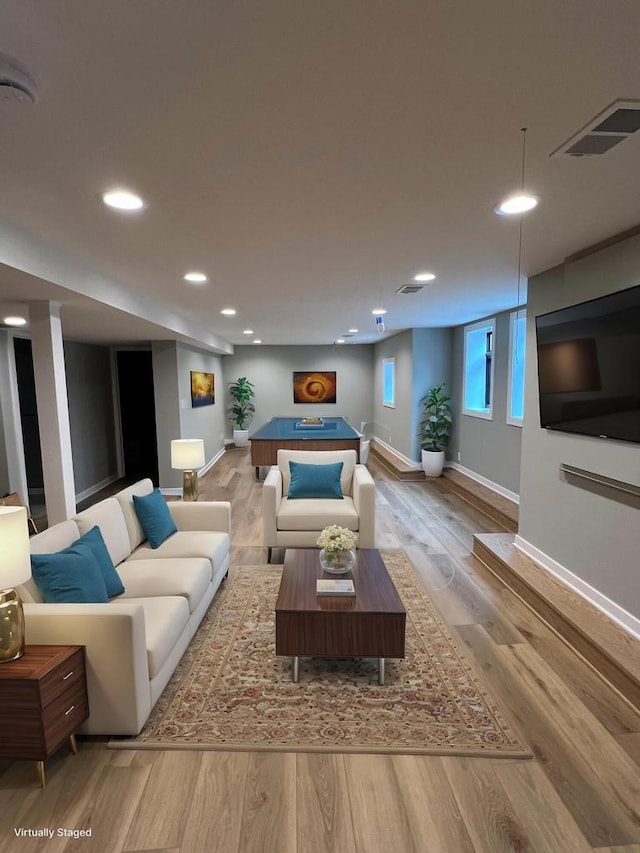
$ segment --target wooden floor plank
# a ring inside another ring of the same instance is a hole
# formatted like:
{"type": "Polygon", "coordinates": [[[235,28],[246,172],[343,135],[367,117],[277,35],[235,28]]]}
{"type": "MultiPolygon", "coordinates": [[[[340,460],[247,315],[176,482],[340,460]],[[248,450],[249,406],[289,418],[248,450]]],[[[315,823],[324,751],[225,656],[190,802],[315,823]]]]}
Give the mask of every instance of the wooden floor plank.
{"type": "Polygon", "coordinates": [[[592,847],[587,841],[539,765],[535,762],[493,762],[494,770],[530,841],[535,851],[571,851],[571,853],[590,853],[592,847]]]}
{"type": "Polygon", "coordinates": [[[479,853],[507,853],[531,851],[535,849],[532,845],[528,836],[497,777],[491,762],[475,759],[463,759],[446,757],[441,760],[475,850],[479,853]]]}
{"type": "Polygon", "coordinates": [[[192,799],[192,794],[202,759],[202,753],[191,751],[170,751],[155,753],[151,772],[123,846],[126,851],[137,851],[166,847],[180,847],[185,829],[187,813],[187,805],[192,799]]]}
{"type": "Polygon", "coordinates": [[[304,815],[304,821],[297,821],[297,850],[307,853],[323,853],[334,850],[343,853],[353,853],[356,849],[354,831],[348,797],[344,796],[347,786],[346,770],[343,756],[334,754],[300,753],[296,759],[297,794],[296,801],[298,814],[304,815]]]}
{"type": "Polygon", "coordinates": [[[238,853],[296,853],[296,755],[289,753],[273,752],[249,753],[242,808],[241,829],[238,853]]]}
{"type": "Polygon", "coordinates": [[[204,752],[195,784],[191,803],[187,805],[188,812],[180,849],[181,853],[200,853],[205,850],[209,853],[233,853],[240,850],[240,840],[245,784],[248,774],[249,754],[241,752],[204,752]]]}

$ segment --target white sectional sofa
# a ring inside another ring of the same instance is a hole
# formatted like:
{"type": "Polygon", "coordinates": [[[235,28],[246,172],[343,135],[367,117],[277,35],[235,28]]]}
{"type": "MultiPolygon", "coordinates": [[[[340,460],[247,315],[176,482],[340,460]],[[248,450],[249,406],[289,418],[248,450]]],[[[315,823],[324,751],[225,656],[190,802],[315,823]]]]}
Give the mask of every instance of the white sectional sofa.
{"type": "Polygon", "coordinates": [[[229,568],[231,504],[227,502],[169,502],[168,507],[178,530],[154,550],[146,540],[134,509],[133,495],[148,495],[154,490],[150,480],[143,480],[31,538],[31,553],[54,553],[67,547],[97,524],[126,591],[104,604],[46,604],[33,580],[19,588],[24,604],[27,642],[31,644],[78,644],[86,646],[88,694],[90,715],[80,732],[95,735],[135,735],[140,731],[183,654],[229,568]]]}

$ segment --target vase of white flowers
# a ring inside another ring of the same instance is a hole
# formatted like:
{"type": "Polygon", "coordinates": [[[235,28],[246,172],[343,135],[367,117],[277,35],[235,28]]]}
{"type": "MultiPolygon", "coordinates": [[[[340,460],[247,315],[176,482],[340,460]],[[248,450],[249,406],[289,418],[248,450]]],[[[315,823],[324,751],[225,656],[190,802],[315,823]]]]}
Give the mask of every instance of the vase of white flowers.
{"type": "Polygon", "coordinates": [[[352,531],[336,525],[332,525],[322,530],[317,542],[321,549],[320,554],[320,563],[325,571],[334,574],[343,574],[349,572],[354,566],[356,562],[356,552],[355,547],[357,539],[356,534],[352,531]]]}

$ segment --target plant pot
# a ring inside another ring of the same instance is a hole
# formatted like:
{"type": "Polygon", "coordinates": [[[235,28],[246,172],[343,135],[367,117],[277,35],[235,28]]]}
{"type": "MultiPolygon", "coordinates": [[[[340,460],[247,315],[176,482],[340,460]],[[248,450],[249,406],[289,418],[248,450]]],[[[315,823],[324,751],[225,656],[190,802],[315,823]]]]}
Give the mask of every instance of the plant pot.
{"type": "Polygon", "coordinates": [[[421,455],[422,467],[426,477],[439,477],[442,473],[445,456],[445,450],[437,451],[422,450],[421,455]]]}
{"type": "Polygon", "coordinates": [[[240,447],[244,447],[248,446],[249,442],[249,438],[248,437],[249,433],[248,429],[237,429],[237,428],[233,430],[233,439],[235,446],[240,447]]]}

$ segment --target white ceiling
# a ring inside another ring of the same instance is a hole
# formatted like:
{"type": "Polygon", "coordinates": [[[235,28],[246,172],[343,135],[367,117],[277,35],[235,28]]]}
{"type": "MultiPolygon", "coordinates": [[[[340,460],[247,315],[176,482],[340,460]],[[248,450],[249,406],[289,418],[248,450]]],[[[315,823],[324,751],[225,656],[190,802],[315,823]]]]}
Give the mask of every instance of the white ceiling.
{"type": "Polygon", "coordinates": [[[640,3],[623,0],[454,0],[435,2],[412,0],[187,0],[4,0],[0,5],[0,51],[22,62],[40,87],[37,105],[0,105],[0,301],[54,298],[62,302],[63,329],[70,338],[110,342],[175,337],[221,351],[250,340],[241,331],[250,326],[265,344],[330,344],[351,326],[361,329],[352,342],[377,340],[371,309],[383,299],[388,334],[409,327],[456,325],[515,305],[519,222],[494,215],[494,204],[520,184],[521,126],[527,126],[526,185],[542,197],[541,205],[524,219],[522,270],[527,277],[562,261],[567,255],[640,223],[640,131],[603,157],[550,159],[550,153],[616,99],[640,99],[640,3]],[[98,194],[116,184],[136,189],[148,202],[144,212],[123,217],[103,207],[98,194]],[[437,280],[415,296],[394,293],[424,268],[437,273],[437,280]],[[206,270],[211,282],[205,287],[186,286],[181,275],[190,268],[206,270]],[[235,319],[219,315],[228,304],[238,309],[235,319]]]}

